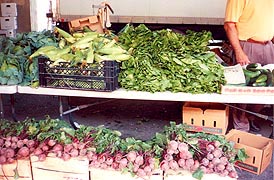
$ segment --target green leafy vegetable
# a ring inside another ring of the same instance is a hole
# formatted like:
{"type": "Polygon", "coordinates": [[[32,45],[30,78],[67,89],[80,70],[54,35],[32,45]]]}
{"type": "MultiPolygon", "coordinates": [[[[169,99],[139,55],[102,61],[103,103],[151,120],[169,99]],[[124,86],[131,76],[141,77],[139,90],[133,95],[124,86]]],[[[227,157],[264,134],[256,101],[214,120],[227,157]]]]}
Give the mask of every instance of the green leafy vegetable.
{"type": "Polygon", "coordinates": [[[162,30],[152,31],[142,24],[137,27],[135,27],[128,25],[119,33],[119,40],[122,45],[131,52],[133,57],[127,61],[122,62],[121,71],[119,77],[119,82],[123,88],[133,90],[153,92],[164,91],[198,93],[205,93],[220,92],[220,86],[225,83],[223,71],[223,67],[218,63],[214,53],[209,51],[208,42],[211,38],[211,33],[206,31],[201,32],[187,31],[185,35],[180,34],[169,30],[162,30]]]}
{"type": "Polygon", "coordinates": [[[32,53],[41,47],[48,45],[57,46],[56,37],[49,31],[44,30],[44,31],[39,32],[17,33],[16,37],[12,38],[8,38],[4,37],[0,38],[0,47],[1,51],[0,56],[0,84],[3,85],[18,85],[16,84],[37,86],[38,78],[38,65],[37,59],[33,59],[33,61],[29,61],[28,58],[32,53]]]}
{"type": "Polygon", "coordinates": [[[199,167],[192,175],[192,177],[197,178],[195,179],[201,180],[204,174],[204,173],[199,167]]]}
{"type": "Polygon", "coordinates": [[[249,157],[246,153],[245,150],[246,149],[241,148],[243,149],[239,149],[237,154],[236,159],[240,161],[244,161],[245,159],[249,157]]]}

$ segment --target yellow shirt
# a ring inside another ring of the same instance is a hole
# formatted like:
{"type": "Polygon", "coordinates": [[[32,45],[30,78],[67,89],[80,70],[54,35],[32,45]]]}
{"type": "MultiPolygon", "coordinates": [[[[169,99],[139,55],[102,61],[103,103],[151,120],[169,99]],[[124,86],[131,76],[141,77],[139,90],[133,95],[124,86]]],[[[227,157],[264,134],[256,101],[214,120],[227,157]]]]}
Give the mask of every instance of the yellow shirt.
{"type": "Polygon", "coordinates": [[[225,22],[236,22],[236,27],[238,31],[238,36],[240,40],[246,40],[250,38],[254,40],[260,41],[264,41],[271,40],[274,36],[274,0],[227,0],[227,3],[225,17],[225,22]]]}

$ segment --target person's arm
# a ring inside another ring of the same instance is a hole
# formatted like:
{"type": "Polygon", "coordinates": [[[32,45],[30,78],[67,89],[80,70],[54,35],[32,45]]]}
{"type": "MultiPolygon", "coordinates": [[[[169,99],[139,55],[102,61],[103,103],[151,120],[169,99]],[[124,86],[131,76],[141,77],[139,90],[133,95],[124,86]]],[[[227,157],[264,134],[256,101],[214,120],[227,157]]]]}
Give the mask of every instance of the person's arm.
{"type": "Polygon", "coordinates": [[[241,65],[245,65],[250,63],[250,62],[247,56],[244,52],[241,46],[240,45],[239,39],[238,37],[238,33],[236,28],[236,24],[233,22],[225,22],[224,27],[225,30],[228,38],[233,49],[235,53],[237,63],[239,63],[241,65]]]}

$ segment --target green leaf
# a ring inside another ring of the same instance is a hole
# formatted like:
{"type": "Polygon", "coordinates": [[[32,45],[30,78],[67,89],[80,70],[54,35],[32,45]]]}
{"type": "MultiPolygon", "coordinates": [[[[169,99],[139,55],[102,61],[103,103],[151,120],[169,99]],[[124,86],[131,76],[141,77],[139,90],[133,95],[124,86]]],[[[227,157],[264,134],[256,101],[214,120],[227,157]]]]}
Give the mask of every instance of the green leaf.
{"type": "Polygon", "coordinates": [[[126,137],[126,142],[130,145],[135,144],[136,140],[132,137],[128,137],[127,139],[126,137]]]}
{"type": "Polygon", "coordinates": [[[160,145],[158,146],[163,146],[167,143],[167,139],[165,135],[160,133],[156,133],[155,138],[155,140],[154,140],[156,144],[160,145]]]}
{"type": "Polygon", "coordinates": [[[34,135],[38,133],[40,131],[34,126],[29,126],[28,131],[29,135],[34,135]]]}
{"type": "Polygon", "coordinates": [[[120,131],[114,130],[113,133],[118,136],[121,136],[122,135],[120,131]]]}
{"type": "Polygon", "coordinates": [[[204,71],[207,73],[209,73],[209,69],[206,65],[202,63],[198,63],[199,67],[204,71]]]}
{"type": "Polygon", "coordinates": [[[249,157],[246,153],[244,148],[242,148],[238,150],[237,155],[237,160],[242,161],[243,161],[247,158],[249,157]]]}
{"type": "Polygon", "coordinates": [[[6,77],[0,77],[0,84],[5,85],[7,84],[8,80],[8,78],[6,77]]]}
{"type": "Polygon", "coordinates": [[[175,58],[173,58],[173,60],[176,64],[180,65],[184,65],[183,64],[179,59],[175,58]]]}
{"type": "Polygon", "coordinates": [[[204,174],[204,173],[199,167],[193,174],[192,172],[192,177],[197,179],[200,180],[201,180],[204,174]]]}
{"type": "Polygon", "coordinates": [[[62,131],[63,131],[73,137],[75,136],[75,130],[71,128],[64,127],[64,128],[59,129],[62,131]]]}
{"type": "Polygon", "coordinates": [[[31,52],[31,47],[30,46],[26,46],[24,49],[24,51],[27,55],[31,55],[32,51],[31,52]]]}
{"type": "Polygon", "coordinates": [[[7,85],[15,85],[19,84],[19,80],[13,77],[12,77],[7,81],[7,85]]]}
{"type": "Polygon", "coordinates": [[[148,151],[152,149],[150,148],[152,148],[150,144],[144,142],[140,144],[142,145],[141,146],[144,151],[148,151]]]}
{"type": "Polygon", "coordinates": [[[67,138],[67,135],[66,137],[65,132],[61,132],[61,135],[59,141],[60,141],[64,142],[67,138]]]}

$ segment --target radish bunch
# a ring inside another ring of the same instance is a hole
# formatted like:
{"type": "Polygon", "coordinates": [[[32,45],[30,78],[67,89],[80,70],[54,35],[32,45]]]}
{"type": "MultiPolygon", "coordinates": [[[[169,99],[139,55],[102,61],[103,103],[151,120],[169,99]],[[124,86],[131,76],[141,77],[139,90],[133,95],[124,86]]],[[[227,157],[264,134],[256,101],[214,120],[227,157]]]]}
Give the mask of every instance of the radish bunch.
{"type": "Polygon", "coordinates": [[[82,126],[77,130],[67,127],[61,121],[55,120],[49,118],[44,121],[36,121],[28,120],[17,123],[4,122],[0,122],[0,164],[11,163],[18,159],[28,157],[33,154],[41,161],[45,160],[49,153],[66,161],[73,157],[84,157],[88,159],[90,167],[106,169],[111,169],[119,171],[125,171],[144,179],[151,176],[154,170],[158,168],[166,172],[170,170],[176,171],[181,169],[189,171],[195,174],[212,173],[216,173],[222,176],[229,176],[236,179],[237,174],[233,165],[229,160],[235,160],[236,152],[224,138],[219,136],[201,133],[187,134],[182,124],[177,125],[171,122],[169,127],[165,125],[163,133],[156,133],[155,137],[146,142],[132,138],[121,139],[121,132],[111,130],[103,127],[82,126]]]}
{"type": "Polygon", "coordinates": [[[168,143],[167,148],[163,154],[162,160],[160,164],[160,168],[164,171],[173,170],[175,171],[180,169],[187,170],[193,173],[194,172],[199,169],[203,171],[203,173],[216,173],[222,176],[228,176],[232,178],[237,178],[237,173],[233,165],[229,161],[222,149],[218,141],[211,142],[204,140],[199,140],[197,148],[184,142],[172,140],[168,143]]]}
{"type": "Polygon", "coordinates": [[[204,140],[199,140],[199,146],[201,150],[203,153],[203,157],[201,160],[201,167],[200,165],[201,170],[205,173],[216,173],[220,175],[221,176],[228,176],[232,178],[237,178],[237,173],[233,165],[229,162],[229,158],[223,150],[219,142],[217,141],[211,142],[204,140]]]}
{"type": "Polygon", "coordinates": [[[181,169],[187,170],[193,172],[197,170],[199,168],[200,164],[198,160],[194,160],[193,157],[193,155],[189,150],[188,144],[181,142],[173,140],[172,140],[168,143],[166,151],[163,154],[163,159],[160,164],[160,168],[164,171],[173,170],[175,171],[181,169]]]}
{"type": "Polygon", "coordinates": [[[38,145],[38,147],[34,150],[33,155],[38,156],[38,159],[41,161],[45,160],[48,154],[50,153],[54,155],[59,158],[61,158],[66,161],[67,161],[72,157],[86,156],[88,152],[89,151],[87,145],[86,147],[86,143],[80,142],[79,141],[68,144],[62,144],[55,140],[49,139],[48,139],[38,145]]]}
{"type": "Polygon", "coordinates": [[[144,178],[152,175],[152,173],[155,167],[155,159],[151,156],[144,153],[139,153],[135,151],[131,151],[127,153],[118,152],[113,154],[105,153],[98,154],[91,152],[90,151],[87,155],[90,161],[90,166],[92,167],[106,169],[110,169],[122,171],[125,169],[135,174],[139,177],[144,178]]]}
{"type": "Polygon", "coordinates": [[[34,150],[38,143],[33,140],[30,140],[26,138],[24,139],[20,139],[19,137],[15,136],[9,136],[5,137],[0,137],[0,164],[11,163],[12,163],[17,159],[28,157],[34,150]]]}

